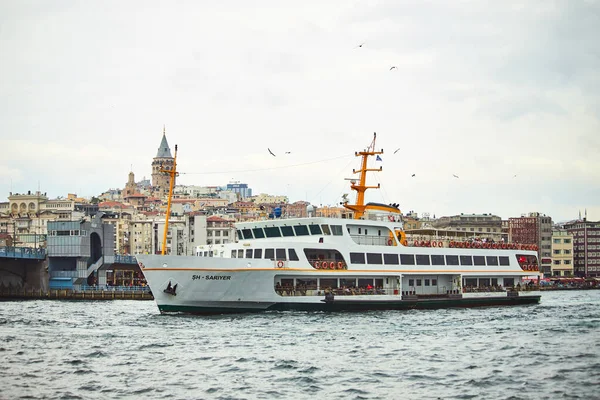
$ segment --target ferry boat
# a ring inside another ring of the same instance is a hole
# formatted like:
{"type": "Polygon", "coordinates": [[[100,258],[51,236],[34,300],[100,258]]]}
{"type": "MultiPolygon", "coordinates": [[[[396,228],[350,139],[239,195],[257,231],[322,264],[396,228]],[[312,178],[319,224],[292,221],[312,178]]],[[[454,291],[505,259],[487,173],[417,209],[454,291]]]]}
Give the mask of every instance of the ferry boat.
{"type": "MultiPolygon", "coordinates": [[[[354,153],[361,158],[361,168],[352,172],[360,176],[351,183],[351,189],[357,192],[356,204],[342,203],[352,213],[352,218],[327,218],[311,216],[304,218],[279,218],[235,224],[238,240],[233,243],[199,247],[195,256],[164,255],[166,235],[163,240],[163,255],[135,255],[161,313],[178,312],[200,314],[255,312],[272,310],[335,311],[418,309],[536,304],[540,301],[539,287],[526,278],[539,273],[536,246],[528,244],[452,241],[447,239],[428,241],[409,241],[403,228],[397,204],[364,203],[365,190],[379,186],[366,186],[366,172],[383,170],[368,168],[367,162],[370,157],[383,154],[383,150],[375,151],[375,135],[368,149],[354,153]]],[[[170,173],[172,183],[176,174],[176,160],[173,168],[163,172],[170,173]]],[[[169,199],[167,215],[171,212],[169,199]]]]}

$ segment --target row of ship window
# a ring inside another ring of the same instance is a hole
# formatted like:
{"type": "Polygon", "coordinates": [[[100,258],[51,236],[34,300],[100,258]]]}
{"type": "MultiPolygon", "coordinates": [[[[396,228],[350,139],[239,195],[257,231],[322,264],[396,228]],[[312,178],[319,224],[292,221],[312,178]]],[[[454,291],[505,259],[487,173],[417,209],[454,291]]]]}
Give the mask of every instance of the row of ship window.
{"type": "Polygon", "coordinates": [[[487,256],[455,255],[401,254],[359,253],[350,253],[350,262],[353,264],[375,264],[398,265],[424,265],[477,266],[510,266],[509,256],[487,256]]]}
{"type": "Polygon", "coordinates": [[[249,228],[237,230],[238,240],[249,239],[273,238],[282,237],[302,236],[315,235],[331,235],[342,236],[343,234],[342,225],[314,224],[308,225],[277,226],[260,228],[249,228]]]}
{"type": "MultiPolygon", "coordinates": [[[[425,255],[399,254],[363,253],[350,253],[350,263],[355,264],[364,264],[407,265],[435,265],[466,266],[510,266],[509,256],[490,256],[450,255],[425,255]]],[[[263,258],[263,250],[264,250],[264,259],[299,261],[298,256],[294,249],[276,248],[278,249],[268,248],[269,249],[241,249],[231,250],[231,258],[250,258],[259,259],[263,258]]],[[[213,256],[208,252],[198,254],[205,256],[213,256]]]]}

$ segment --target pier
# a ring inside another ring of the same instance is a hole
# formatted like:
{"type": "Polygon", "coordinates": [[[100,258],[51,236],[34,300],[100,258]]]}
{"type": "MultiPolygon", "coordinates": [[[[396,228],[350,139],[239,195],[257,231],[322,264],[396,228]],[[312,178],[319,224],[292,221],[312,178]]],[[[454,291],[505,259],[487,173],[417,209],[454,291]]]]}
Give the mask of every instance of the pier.
{"type": "Polygon", "coordinates": [[[38,300],[42,299],[63,300],[153,300],[154,298],[148,287],[111,287],[107,288],[89,287],[82,288],[78,290],[66,289],[50,289],[46,291],[42,289],[36,289],[12,288],[0,287],[0,299],[7,300],[38,300]]]}

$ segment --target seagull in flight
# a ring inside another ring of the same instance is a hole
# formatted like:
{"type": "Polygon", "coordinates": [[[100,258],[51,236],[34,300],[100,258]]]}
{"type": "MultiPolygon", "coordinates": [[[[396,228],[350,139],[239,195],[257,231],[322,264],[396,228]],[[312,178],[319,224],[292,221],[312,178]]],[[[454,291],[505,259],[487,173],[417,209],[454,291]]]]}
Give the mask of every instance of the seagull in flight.
{"type": "Polygon", "coordinates": [[[397,149],[392,153],[395,154],[401,149],[399,148],[397,149]]]}
{"type": "Polygon", "coordinates": [[[460,177],[454,174],[452,176],[456,178],[458,178],[460,177]]]}
{"type": "Polygon", "coordinates": [[[411,177],[415,177],[416,175],[417,174],[412,174],[411,177]]]}
{"type": "Polygon", "coordinates": [[[397,69],[397,66],[392,66],[390,69],[390,71],[394,69],[397,69]]]}
{"type": "Polygon", "coordinates": [[[292,154],[290,153],[292,152],[289,151],[285,152],[285,154],[292,154]]]}
{"type": "Polygon", "coordinates": [[[276,156],[270,149],[269,147],[268,149],[269,153],[273,156],[275,157],[276,156]]]}
{"type": "Polygon", "coordinates": [[[355,47],[356,48],[362,48],[365,43],[364,41],[363,43],[362,43],[355,47]]]}

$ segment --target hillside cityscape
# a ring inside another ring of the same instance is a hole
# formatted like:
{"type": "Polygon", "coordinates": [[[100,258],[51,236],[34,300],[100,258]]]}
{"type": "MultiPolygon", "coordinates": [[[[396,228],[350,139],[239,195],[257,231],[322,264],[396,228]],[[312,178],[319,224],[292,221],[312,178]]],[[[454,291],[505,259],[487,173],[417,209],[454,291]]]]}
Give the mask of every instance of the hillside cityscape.
{"type": "MultiPolygon", "coordinates": [[[[85,235],[85,224],[90,224],[94,218],[109,228],[107,232],[113,236],[114,254],[123,256],[161,253],[170,183],[169,175],[160,170],[171,169],[175,161],[164,132],[157,152],[151,163],[151,179],[135,180],[134,172],[130,172],[124,188],[111,189],[91,198],[81,198],[71,193],[64,198],[49,199],[43,192],[10,193],[7,202],[0,202],[0,246],[46,248],[48,236],[67,235],[85,235]],[[76,222],[82,225],[81,229],[60,230],[56,228],[56,222],[76,222]]],[[[586,211],[575,220],[558,224],[553,222],[552,217],[538,212],[530,212],[506,219],[493,214],[465,214],[437,217],[411,211],[398,216],[369,214],[369,219],[392,218],[402,223],[409,240],[419,241],[424,236],[432,236],[448,239],[480,239],[537,245],[540,270],[544,277],[600,277],[600,221],[588,221],[586,211]]],[[[298,218],[310,216],[334,218],[352,218],[352,212],[345,208],[332,206],[318,207],[306,201],[289,202],[289,197],[263,193],[256,195],[247,183],[233,181],[221,186],[174,185],[165,253],[176,255],[195,255],[199,246],[215,246],[237,240],[234,222],[261,220],[273,218],[298,218]]]]}

